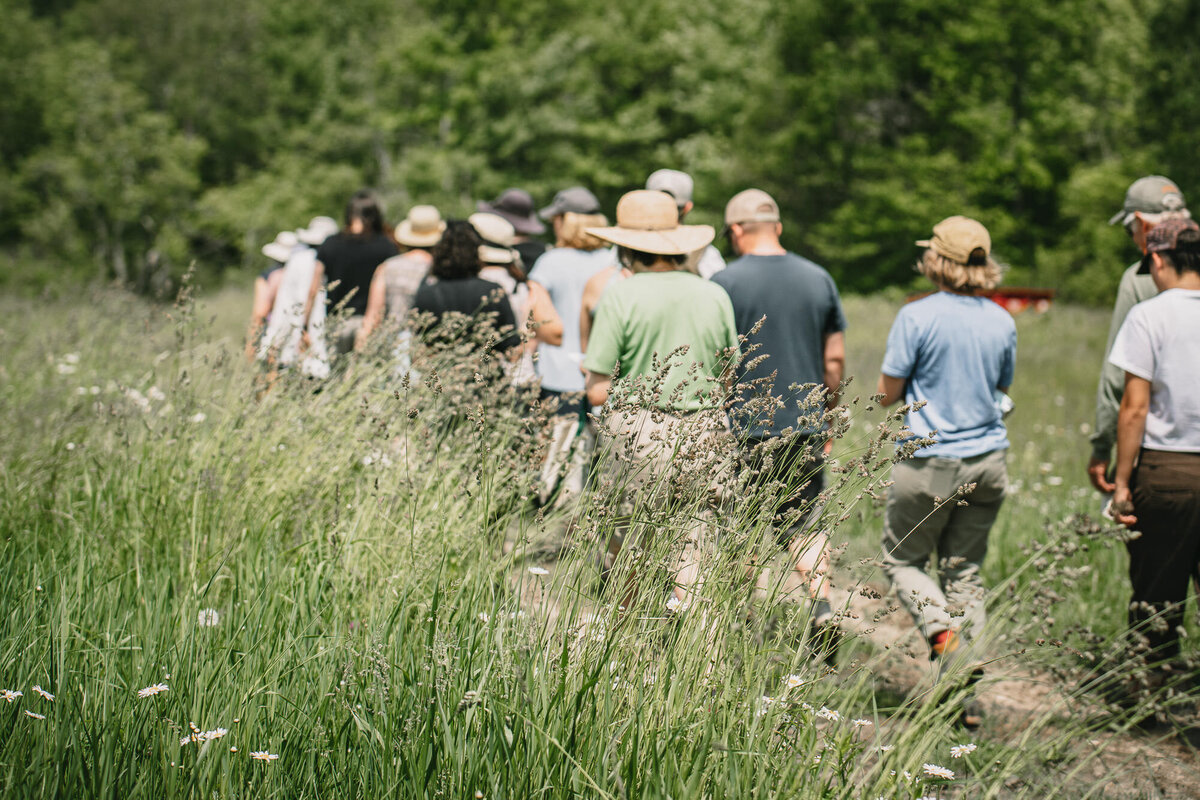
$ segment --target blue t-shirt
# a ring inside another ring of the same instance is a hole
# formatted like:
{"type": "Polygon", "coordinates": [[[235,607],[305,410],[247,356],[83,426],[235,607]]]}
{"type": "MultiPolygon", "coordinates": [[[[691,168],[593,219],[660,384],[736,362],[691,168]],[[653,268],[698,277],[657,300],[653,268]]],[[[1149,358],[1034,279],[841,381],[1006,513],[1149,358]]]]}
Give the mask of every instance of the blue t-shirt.
{"type": "Polygon", "coordinates": [[[1008,447],[1005,424],[995,399],[995,389],[1012,385],[1016,353],[1016,327],[1010,314],[990,299],[939,292],[901,308],[889,333],[882,371],[886,375],[907,380],[905,403],[925,402],[924,408],[908,414],[907,424],[916,436],[925,437],[936,431],[935,444],[915,452],[916,457],[968,458],[1008,447]]]}
{"type": "Polygon", "coordinates": [[[607,248],[588,251],[569,248],[556,248],[547,251],[538,258],[528,278],[545,288],[563,323],[562,345],[558,346],[539,344],[537,352],[537,369],[543,389],[561,392],[582,392],[585,387],[585,380],[580,368],[582,361],[579,324],[584,289],[588,280],[597,272],[614,263],[613,252],[607,248]]]}

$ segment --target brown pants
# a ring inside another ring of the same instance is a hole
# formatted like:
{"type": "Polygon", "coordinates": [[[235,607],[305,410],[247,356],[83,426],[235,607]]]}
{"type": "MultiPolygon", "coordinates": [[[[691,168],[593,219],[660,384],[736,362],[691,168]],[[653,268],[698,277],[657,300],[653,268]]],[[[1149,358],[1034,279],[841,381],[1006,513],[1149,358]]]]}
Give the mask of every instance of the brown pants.
{"type": "Polygon", "coordinates": [[[1136,527],[1141,536],[1128,542],[1132,596],[1128,621],[1148,638],[1155,660],[1175,658],[1179,653],[1179,628],[1183,627],[1188,584],[1200,560],[1200,453],[1189,453],[1143,450],[1131,481],[1136,527]]]}

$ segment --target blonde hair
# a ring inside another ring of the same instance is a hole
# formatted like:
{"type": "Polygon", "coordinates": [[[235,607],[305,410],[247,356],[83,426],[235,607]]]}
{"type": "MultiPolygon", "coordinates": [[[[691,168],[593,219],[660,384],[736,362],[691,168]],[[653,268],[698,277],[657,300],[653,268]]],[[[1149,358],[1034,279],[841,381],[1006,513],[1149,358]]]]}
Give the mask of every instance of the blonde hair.
{"type": "Polygon", "coordinates": [[[983,254],[981,248],[972,254],[971,261],[976,262],[965,265],[941,255],[929,247],[915,266],[917,271],[941,287],[964,293],[977,293],[991,291],[999,285],[1003,276],[1004,268],[990,257],[983,254]]]}
{"type": "Polygon", "coordinates": [[[607,243],[587,233],[585,229],[589,227],[608,227],[608,219],[602,214],[582,214],[571,212],[564,212],[561,216],[561,221],[557,236],[556,247],[569,248],[587,251],[592,251],[605,247],[607,243]]]}

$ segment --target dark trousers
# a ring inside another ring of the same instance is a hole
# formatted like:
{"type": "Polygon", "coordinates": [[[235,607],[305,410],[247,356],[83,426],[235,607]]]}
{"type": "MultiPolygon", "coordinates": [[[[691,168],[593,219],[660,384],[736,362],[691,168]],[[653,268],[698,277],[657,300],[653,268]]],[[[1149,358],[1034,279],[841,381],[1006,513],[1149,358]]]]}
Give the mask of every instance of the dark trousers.
{"type": "Polygon", "coordinates": [[[823,449],[825,437],[796,435],[784,442],[781,437],[748,437],[743,444],[742,470],[752,472],[751,487],[762,487],[775,482],[782,484],[781,501],[775,510],[776,517],[781,517],[798,509],[805,509],[806,513],[798,522],[790,526],[785,524],[775,526],[777,539],[781,546],[786,546],[794,536],[797,529],[807,529],[814,520],[818,511],[816,500],[824,488],[823,449]]]}
{"type": "Polygon", "coordinates": [[[1200,561],[1200,454],[1143,450],[1131,481],[1136,528],[1142,535],[1126,544],[1130,558],[1130,575],[1133,593],[1129,613],[1130,627],[1136,626],[1148,639],[1156,660],[1176,658],[1179,653],[1179,635],[1176,628],[1182,627],[1189,582],[1200,561]]]}

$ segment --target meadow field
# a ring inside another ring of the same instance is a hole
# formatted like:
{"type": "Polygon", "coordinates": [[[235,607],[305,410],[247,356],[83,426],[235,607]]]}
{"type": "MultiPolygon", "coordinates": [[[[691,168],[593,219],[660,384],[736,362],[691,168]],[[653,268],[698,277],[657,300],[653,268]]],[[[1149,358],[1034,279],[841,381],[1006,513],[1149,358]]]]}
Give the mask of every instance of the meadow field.
{"type": "Polygon", "coordinates": [[[611,487],[600,486],[574,507],[540,512],[530,501],[538,471],[536,424],[509,407],[487,407],[470,363],[430,362],[404,378],[380,358],[363,357],[323,386],[286,375],[268,390],[240,348],[250,295],[233,289],[157,307],[119,292],[38,301],[0,296],[0,598],[0,785],[5,796],[118,797],[779,798],[1192,797],[1200,786],[1185,736],[1187,701],[1168,689],[1125,711],[1109,706],[1087,684],[1097,670],[1118,671],[1111,644],[1123,630],[1128,590],[1121,533],[1105,526],[1084,473],[1107,312],[1067,306],[1018,316],[1019,352],[1010,423],[1010,491],[987,557],[992,662],[979,693],[987,715],[983,729],[969,733],[954,724],[958,682],[946,681],[951,702],[935,703],[919,639],[874,564],[894,419],[870,406],[885,339],[900,298],[847,298],[850,424],[833,451],[841,487],[830,514],[836,557],[834,583],[847,637],[834,668],[814,656],[805,638],[809,609],[750,589],[746,565],[773,559],[761,509],[771,498],[744,493],[712,517],[700,492],[637,514],[647,535],[603,582],[596,561],[615,514],[611,487]],[[667,610],[670,554],[688,520],[704,513],[720,531],[695,602],[682,612],[667,610]],[[630,608],[618,613],[616,595],[632,573],[642,586],[630,608]]]}

